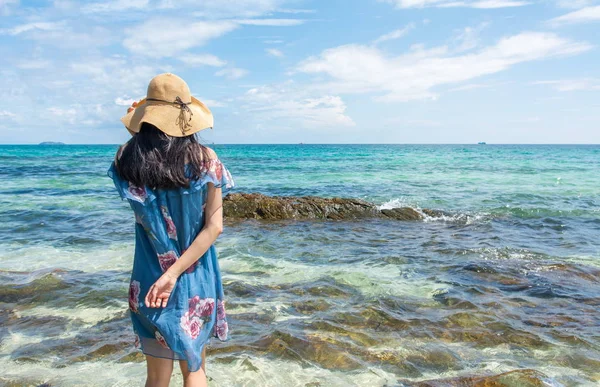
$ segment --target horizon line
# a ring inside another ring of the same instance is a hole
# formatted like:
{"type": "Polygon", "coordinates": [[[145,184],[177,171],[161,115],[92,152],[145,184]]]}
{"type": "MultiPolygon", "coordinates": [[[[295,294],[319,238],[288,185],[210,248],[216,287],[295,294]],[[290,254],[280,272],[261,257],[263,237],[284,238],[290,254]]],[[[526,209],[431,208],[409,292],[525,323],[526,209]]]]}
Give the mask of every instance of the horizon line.
{"type": "MultiPolygon", "coordinates": [[[[490,145],[600,145],[600,143],[482,143],[484,144],[476,143],[400,143],[301,143],[295,142],[293,143],[213,143],[201,144],[206,146],[215,145],[477,145],[481,146],[490,145]]],[[[118,143],[57,143],[53,144],[31,143],[0,143],[0,146],[116,146],[123,145],[118,143]]]]}

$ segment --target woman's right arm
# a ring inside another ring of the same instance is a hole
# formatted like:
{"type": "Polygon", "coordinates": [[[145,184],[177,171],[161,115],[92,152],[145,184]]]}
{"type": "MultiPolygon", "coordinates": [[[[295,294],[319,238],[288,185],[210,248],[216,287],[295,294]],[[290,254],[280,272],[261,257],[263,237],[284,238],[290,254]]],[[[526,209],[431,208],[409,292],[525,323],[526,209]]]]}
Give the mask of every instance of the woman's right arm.
{"type": "Polygon", "coordinates": [[[216,240],[223,230],[223,216],[221,188],[216,188],[213,183],[209,182],[207,188],[207,200],[205,210],[205,222],[203,227],[197,236],[187,250],[181,256],[166,272],[172,275],[178,277],[201,257],[216,240]]]}

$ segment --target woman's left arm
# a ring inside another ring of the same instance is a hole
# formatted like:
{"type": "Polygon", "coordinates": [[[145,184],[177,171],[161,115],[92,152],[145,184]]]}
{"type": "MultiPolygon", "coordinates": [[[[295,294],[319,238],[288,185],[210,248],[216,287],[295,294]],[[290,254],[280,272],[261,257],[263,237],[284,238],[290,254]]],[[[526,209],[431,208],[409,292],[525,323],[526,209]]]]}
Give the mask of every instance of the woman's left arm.
{"type": "Polygon", "coordinates": [[[145,303],[147,307],[166,307],[170,295],[180,275],[200,258],[210,247],[216,240],[218,236],[222,233],[223,225],[222,192],[221,188],[216,188],[213,183],[207,183],[207,200],[205,210],[205,222],[203,227],[195,239],[189,247],[180,257],[150,288],[145,298],[145,303]]]}

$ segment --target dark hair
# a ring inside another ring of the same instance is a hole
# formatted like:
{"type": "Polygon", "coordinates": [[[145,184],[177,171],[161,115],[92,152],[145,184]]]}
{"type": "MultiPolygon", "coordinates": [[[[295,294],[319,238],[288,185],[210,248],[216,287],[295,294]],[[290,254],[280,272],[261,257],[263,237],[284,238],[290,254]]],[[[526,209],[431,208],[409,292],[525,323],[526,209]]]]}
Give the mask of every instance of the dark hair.
{"type": "Polygon", "coordinates": [[[120,147],[115,157],[115,165],[117,173],[120,177],[136,186],[147,186],[153,189],[169,189],[183,187],[189,187],[190,180],[200,178],[203,173],[203,165],[211,159],[211,151],[199,142],[196,134],[180,137],[169,136],[154,126],[148,123],[142,123],[140,131],[136,134],[126,143],[120,147]],[[189,164],[189,174],[186,175],[185,164],[189,164]]]}

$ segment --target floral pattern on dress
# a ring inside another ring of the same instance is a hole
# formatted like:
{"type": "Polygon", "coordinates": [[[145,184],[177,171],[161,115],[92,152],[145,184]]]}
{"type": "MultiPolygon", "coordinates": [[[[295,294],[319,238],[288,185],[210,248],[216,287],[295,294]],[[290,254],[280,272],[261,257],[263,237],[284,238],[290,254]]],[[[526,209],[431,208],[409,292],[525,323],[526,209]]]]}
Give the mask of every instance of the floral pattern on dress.
{"type": "Polygon", "coordinates": [[[198,260],[195,261],[195,262],[188,267],[185,271],[185,273],[189,274],[193,273],[196,268],[198,264],[198,260]]]}
{"type": "Polygon", "coordinates": [[[165,272],[176,262],[178,258],[176,252],[174,251],[169,251],[166,253],[162,254],[158,254],[158,258],[160,266],[163,272],[165,272]]]}
{"type": "Polygon", "coordinates": [[[134,214],[138,215],[135,222],[136,244],[128,301],[129,312],[137,338],[129,337],[133,346],[138,339],[140,348],[151,354],[163,355],[167,358],[186,358],[189,370],[194,372],[200,369],[202,364],[201,349],[211,337],[224,339],[229,338],[228,320],[223,318],[224,310],[218,301],[222,294],[222,280],[218,271],[211,268],[218,266],[216,249],[212,246],[188,268],[188,272],[173,291],[172,299],[180,302],[169,302],[170,307],[158,309],[147,308],[144,303],[145,292],[156,281],[156,277],[181,257],[182,252],[200,231],[203,225],[202,219],[206,219],[207,189],[212,184],[226,191],[234,187],[234,182],[224,165],[215,156],[213,161],[206,159],[206,168],[201,168],[198,178],[190,182],[190,186],[171,190],[157,189],[142,185],[132,184],[119,176],[113,162],[108,172],[121,198],[127,199],[134,214]],[[169,217],[174,222],[177,234],[177,241],[169,238],[174,235],[160,207],[165,205],[169,217]],[[159,342],[161,336],[170,349],[165,349],[158,343],[144,348],[147,339],[159,342]],[[192,303],[191,311],[186,302],[196,295],[200,295],[192,303]],[[200,297],[213,297],[215,301],[205,300],[201,301],[200,297]],[[162,266],[156,267],[161,261],[158,254],[162,255],[162,266]],[[155,335],[156,330],[160,332],[160,336],[155,335]]]}
{"type": "Polygon", "coordinates": [[[162,335],[157,329],[155,332],[155,337],[156,339],[163,348],[170,349],[166,342],[165,338],[162,335]]]}
{"type": "Polygon", "coordinates": [[[130,283],[129,294],[129,308],[132,312],[137,313],[138,311],[139,298],[140,290],[140,282],[136,280],[134,280],[130,283]]]}
{"type": "Polygon", "coordinates": [[[230,189],[234,187],[234,181],[232,176],[229,171],[225,168],[223,168],[225,174],[225,178],[226,182],[225,187],[228,189],[230,189]]]}
{"type": "Polygon", "coordinates": [[[226,319],[225,303],[224,301],[219,299],[217,305],[217,320],[222,320],[226,319]]]}
{"type": "Polygon", "coordinates": [[[198,296],[194,296],[188,300],[189,308],[181,318],[180,321],[180,325],[185,333],[193,339],[197,338],[204,323],[205,322],[209,321],[214,309],[214,305],[215,303],[213,298],[201,298],[198,296]]]}
{"type": "Polygon", "coordinates": [[[166,206],[161,206],[160,208],[162,215],[167,227],[167,233],[169,238],[175,240],[177,240],[177,233],[176,228],[172,219],[166,206]]]}
{"type": "Polygon", "coordinates": [[[189,312],[193,313],[202,317],[210,317],[214,309],[215,302],[213,298],[205,298],[203,299],[198,296],[195,296],[189,300],[189,312]]]}
{"type": "Polygon", "coordinates": [[[223,341],[227,340],[228,330],[228,324],[226,320],[218,320],[215,325],[215,328],[214,328],[217,338],[223,341]]]}
{"type": "Polygon", "coordinates": [[[148,196],[145,187],[138,187],[133,184],[129,181],[128,191],[134,198],[141,202],[144,202],[148,196]]]}
{"type": "Polygon", "coordinates": [[[180,326],[182,327],[184,332],[192,339],[196,339],[198,336],[204,322],[199,316],[190,314],[191,313],[187,312],[181,318],[180,322],[180,326]]]}
{"type": "Polygon", "coordinates": [[[233,179],[229,171],[223,166],[222,162],[218,159],[211,159],[211,160],[204,162],[204,168],[207,174],[214,180],[218,182],[216,186],[222,189],[224,181],[225,182],[224,186],[228,189],[232,188],[234,185],[233,179]]]}
{"type": "Polygon", "coordinates": [[[227,340],[228,330],[228,324],[226,320],[226,316],[225,303],[224,301],[219,299],[217,303],[217,320],[214,326],[214,335],[218,338],[223,341],[227,340]]]}

